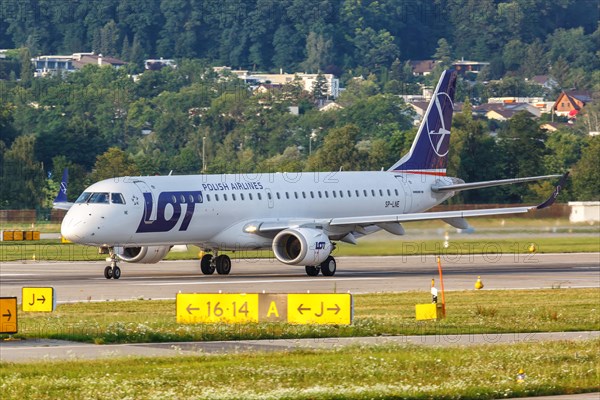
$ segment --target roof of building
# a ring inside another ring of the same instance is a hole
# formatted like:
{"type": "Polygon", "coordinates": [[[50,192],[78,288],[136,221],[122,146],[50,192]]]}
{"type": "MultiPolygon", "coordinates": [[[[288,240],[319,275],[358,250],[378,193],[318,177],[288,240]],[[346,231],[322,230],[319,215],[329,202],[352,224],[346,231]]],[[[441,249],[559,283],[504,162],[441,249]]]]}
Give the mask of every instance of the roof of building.
{"type": "Polygon", "coordinates": [[[435,66],[436,61],[434,60],[412,60],[411,59],[410,64],[413,69],[413,73],[417,74],[430,73],[432,72],[435,66]]]}
{"type": "Polygon", "coordinates": [[[73,61],[73,66],[76,68],[81,68],[86,65],[90,64],[99,65],[106,65],[119,66],[126,65],[126,62],[116,58],[110,57],[105,57],[101,55],[94,55],[84,54],[80,58],[73,61]]]}

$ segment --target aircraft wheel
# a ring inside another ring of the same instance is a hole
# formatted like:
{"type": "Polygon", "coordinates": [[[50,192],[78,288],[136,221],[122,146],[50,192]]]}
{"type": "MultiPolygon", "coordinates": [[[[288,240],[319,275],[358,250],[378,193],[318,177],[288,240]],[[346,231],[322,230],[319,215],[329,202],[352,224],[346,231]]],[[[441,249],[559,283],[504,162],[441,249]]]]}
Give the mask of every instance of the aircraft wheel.
{"type": "Polygon", "coordinates": [[[210,254],[204,254],[201,260],[201,269],[202,273],[206,275],[210,275],[214,273],[215,269],[215,267],[212,263],[212,257],[214,257],[210,254]]]}
{"type": "Polygon", "coordinates": [[[227,275],[230,273],[231,269],[231,262],[230,258],[226,255],[221,255],[216,258],[216,269],[218,274],[223,275],[227,275]]]}
{"type": "Polygon", "coordinates": [[[107,266],[104,271],[104,275],[106,279],[111,279],[113,275],[113,271],[112,267],[108,266],[107,266]]]}
{"type": "Polygon", "coordinates": [[[310,276],[317,276],[319,273],[319,267],[313,266],[305,266],[305,270],[307,275],[310,276]]]}
{"type": "Polygon", "coordinates": [[[335,274],[336,270],[336,262],[334,258],[335,257],[330,256],[322,263],[321,264],[321,271],[324,276],[332,276],[335,274]]]}
{"type": "Polygon", "coordinates": [[[121,275],[121,271],[119,267],[118,266],[114,266],[112,270],[112,275],[113,279],[119,279],[121,275]]]}

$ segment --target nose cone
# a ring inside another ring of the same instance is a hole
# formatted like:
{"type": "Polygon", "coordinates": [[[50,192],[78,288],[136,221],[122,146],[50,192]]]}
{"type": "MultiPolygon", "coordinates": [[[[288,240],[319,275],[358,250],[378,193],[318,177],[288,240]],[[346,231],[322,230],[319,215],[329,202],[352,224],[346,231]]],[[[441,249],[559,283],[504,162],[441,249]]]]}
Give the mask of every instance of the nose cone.
{"type": "Polygon", "coordinates": [[[73,242],[78,243],[82,241],[83,232],[82,232],[84,224],[82,220],[75,215],[70,209],[65,216],[61,224],[61,235],[63,238],[73,242]]]}

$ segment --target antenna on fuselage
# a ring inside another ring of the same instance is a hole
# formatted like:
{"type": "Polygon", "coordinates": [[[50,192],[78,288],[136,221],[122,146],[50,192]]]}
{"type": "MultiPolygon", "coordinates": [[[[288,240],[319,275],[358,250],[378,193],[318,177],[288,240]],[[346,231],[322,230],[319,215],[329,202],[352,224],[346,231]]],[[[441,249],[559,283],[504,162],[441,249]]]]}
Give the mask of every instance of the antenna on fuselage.
{"type": "Polygon", "coordinates": [[[169,174],[167,175],[170,176],[171,176],[173,172],[173,170],[170,170],[169,174]]]}

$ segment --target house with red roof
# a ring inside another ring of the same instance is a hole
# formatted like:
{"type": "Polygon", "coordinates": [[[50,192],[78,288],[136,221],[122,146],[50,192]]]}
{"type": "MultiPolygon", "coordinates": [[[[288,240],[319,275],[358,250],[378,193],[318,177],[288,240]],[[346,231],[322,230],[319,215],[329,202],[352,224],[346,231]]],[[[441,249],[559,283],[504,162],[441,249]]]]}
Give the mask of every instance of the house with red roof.
{"type": "Polygon", "coordinates": [[[591,92],[571,90],[572,91],[562,91],[561,93],[555,102],[553,108],[553,112],[558,116],[566,116],[570,119],[575,119],[577,115],[583,108],[586,104],[591,102],[592,100],[591,92]]]}

